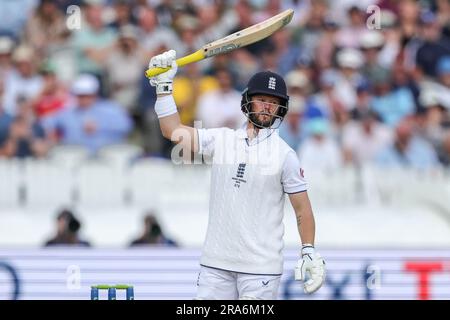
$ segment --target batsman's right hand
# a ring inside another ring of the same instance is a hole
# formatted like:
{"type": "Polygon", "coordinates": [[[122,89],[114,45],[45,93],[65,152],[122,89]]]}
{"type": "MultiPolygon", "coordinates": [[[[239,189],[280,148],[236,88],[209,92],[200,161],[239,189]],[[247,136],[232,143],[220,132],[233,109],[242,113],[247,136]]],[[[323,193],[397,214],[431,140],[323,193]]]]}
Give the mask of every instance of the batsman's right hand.
{"type": "Polygon", "coordinates": [[[157,86],[157,94],[164,93],[172,93],[172,83],[178,68],[176,61],[176,50],[170,50],[158,55],[152,57],[149,63],[149,69],[156,67],[164,68],[171,67],[169,70],[157,76],[150,78],[149,81],[151,86],[157,86]]]}
{"type": "Polygon", "coordinates": [[[322,285],[325,279],[326,273],[325,267],[325,263],[323,259],[320,254],[316,253],[313,246],[309,245],[302,248],[302,259],[298,260],[297,265],[295,268],[295,280],[302,280],[305,293],[311,294],[318,290],[322,285]]]}

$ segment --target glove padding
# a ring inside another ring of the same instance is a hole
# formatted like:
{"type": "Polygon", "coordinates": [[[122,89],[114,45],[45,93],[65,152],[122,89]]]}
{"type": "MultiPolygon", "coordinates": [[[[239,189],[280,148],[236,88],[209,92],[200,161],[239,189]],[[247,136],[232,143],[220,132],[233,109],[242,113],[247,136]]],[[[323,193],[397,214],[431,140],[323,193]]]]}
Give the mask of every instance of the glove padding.
{"type": "Polygon", "coordinates": [[[295,268],[295,280],[300,280],[304,282],[304,292],[310,294],[316,292],[322,285],[324,281],[326,276],[325,263],[323,259],[319,254],[314,252],[314,247],[309,247],[306,249],[302,249],[302,259],[298,260],[297,265],[295,268]]]}
{"type": "Polygon", "coordinates": [[[149,63],[149,69],[156,67],[164,68],[171,67],[168,71],[156,76],[149,79],[150,86],[156,86],[158,91],[158,87],[165,85],[170,87],[171,90],[172,86],[172,83],[178,68],[176,61],[176,50],[171,50],[163,53],[159,55],[152,57],[149,63]]]}

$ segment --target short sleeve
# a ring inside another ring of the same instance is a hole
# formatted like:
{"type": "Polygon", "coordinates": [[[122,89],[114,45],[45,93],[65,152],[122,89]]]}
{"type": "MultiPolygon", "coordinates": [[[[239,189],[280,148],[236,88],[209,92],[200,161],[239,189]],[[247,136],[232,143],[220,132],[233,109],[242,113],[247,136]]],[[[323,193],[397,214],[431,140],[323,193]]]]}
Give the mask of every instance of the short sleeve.
{"type": "Polygon", "coordinates": [[[282,182],[284,192],[290,194],[296,193],[303,192],[307,190],[307,184],[303,174],[303,170],[301,167],[299,160],[297,156],[292,149],[287,155],[283,165],[282,172],[281,182],[282,182]]]}
{"type": "Polygon", "coordinates": [[[220,135],[223,134],[224,128],[215,128],[213,129],[197,129],[199,142],[198,144],[199,148],[198,153],[207,156],[213,156],[220,135]]]}

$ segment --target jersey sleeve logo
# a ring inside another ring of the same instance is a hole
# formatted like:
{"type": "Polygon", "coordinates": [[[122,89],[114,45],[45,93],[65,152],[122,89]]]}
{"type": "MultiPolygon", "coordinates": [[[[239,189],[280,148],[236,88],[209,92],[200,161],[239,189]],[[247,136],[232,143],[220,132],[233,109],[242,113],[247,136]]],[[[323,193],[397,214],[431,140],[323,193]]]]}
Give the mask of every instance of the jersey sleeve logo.
{"type": "Polygon", "coordinates": [[[304,178],[304,171],[301,167],[299,171],[301,177],[304,178]]]}

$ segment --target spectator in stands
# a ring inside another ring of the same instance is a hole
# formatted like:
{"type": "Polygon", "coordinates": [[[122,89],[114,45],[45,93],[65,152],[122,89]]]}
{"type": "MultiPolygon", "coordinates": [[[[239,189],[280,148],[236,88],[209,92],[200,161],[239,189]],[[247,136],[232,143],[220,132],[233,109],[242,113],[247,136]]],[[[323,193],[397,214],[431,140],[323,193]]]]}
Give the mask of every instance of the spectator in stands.
{"type": "Polygon", "coordinates": [[[23,0],[15,0],[13,1],[0,1],[0,34],[10,36],[17,40],[20,37],[23,31],[23,28],[27,20],[30,16],[37,4],[37,1],[23,0]]]}
{"type": "Polygon", "coordinates": [[[300,55],[301,51],[299,46],[292,39],[292,35],[290,29],[284,28],[274,34],[271,39],[275,46],[275,50],[277,58],[277,69],[281,75],[286,75],[290,71],[294,69],[297,63],[297,60],[300,55]]]}
{"type": "Polygon", "coordinates": [[[24,38],[27,43],[32,46],[38,55],[43,58],[47,52],[48,45],[59,42],[65,33],[69,31],[66,25],[66,21],[64,15],[58,8],[56,4],[53,0],[40,0],[40,2],[34,13],[27,22],[24,32],[24,38]]]}
{"type": "Polygon", "coordinates": [[[450,54],[445,56],[444,56],[437,62],[436,71],[437,76],[436,81],[430,81],[424,84],[423,87],[424,90],[428,89],[429,91],[433,92],[436,97],[441,105],[448,110],[450,110],[450,54]]]}
{"type": "Polygon", "coordinates": [[[396,127],[394,142],[388,147],[380,152],[375,158],[375,163],[381,166],[396,167],[406,167],[418,169],[428,169],[436,167],[438,164],[438,159],[435,151],[429,143],[417,136],[414,129],[415,126],[413,117],[406,117],[400,121],[396,127]]]}
{"type": "MultiPolygon", "coordinates": [[[[59,115],[63,106],[70,108],[78,104],[78,97],[73,100],[64,98],[64,86],[70,87],[80,71],[88,71],[100,79],[99,95],[113,100],[130,112],[137,126],[133,136],[152,155],[169,157],[172,144],[161,137],[152,110],[156,97],[141,69],[139,47],[151,55],[174,47],[181,56],[193,52],[208,41],[252,25],[285,8],[295,8],[294,20],[274,36],[242,49],[179,69],[186,76],[174,82],[179,96],[175,97],[183,123],[190,125],[200,117],[206,126],[237,125],[225,101],[222,87],[228,82],[236,90],[242,91],[249,76],[264,67],[284,74],[292,70],[303,72],[313,89],[300,96],[293,94],[290,114],[280,128],[282,134],[290,135],[289,144],[297,148],[303,141],[303,109],[319,108],[340,142],[341,134],[347,135],[347,120],[353,114],[352,128],[366,128],[366,120],[359,119],[355,114],[373,109],[392,130],[404,118],[414,114],[420,126],[419,134],[438,148],[442,144],[443,134],[449,121],[450,100],[449,5],[447,0],[418,2],[414,0],[378,1],[381,11],[381,30],[367,30],[364,10],[375,0],[311,1],[270,1],[266,3],[251,1],[219,2],[192,1],[178,4],[172,1],[76,0],[17,0],[8,2],[0,1],[0,77],[5,87],[0,109],[0,141],[3,146],[18,108],[18,102],[32,101],[38,119],[59,115]],[[68,30],[64,16],[68,5],[82,5],[81,30],[68,30]],[[42,69],[39,75],[35,69],[46,61],[51,61],[51,67],[42,69]],[[220,70],[226,68],[232,76],[224,76],[220,70]],[[130,32],[129,24],[137,24],[135,31],[130,32]],[[222,88],[213,92],[219,79],[222,88]],[[211,94],[213,103],[204,103],[211,94]],[[20,38],[19,48],[13,48],[20,38]],[[362,85],[363,75],[368,85],[362,85]]],[[[62,142],[75,141],[85,145],[102,130],[93,134],[88,119],[77,120],[84,125],[82,138],[63,140],[63,136],[71,136],[60,126],[55,130],[62,142]]],[[[120,135],[115,141],[123,141],[125,128],[120,135]]],[[[117,137],[116,132],[103,134],[117,137]]],[[[375,121],[371,126],[383,126],[375,121]]]]}
{"type": "Polygon", "coordinates": [[[396,63],[388,70],[391,70],[391,78],[392,84],[394,91],[407,91],[411,93],[414,101],[414,105],[413,112],[418,113],[421,108],[419,101],[420,92],[419,83],[416,78],[412,75],[415,73],[411,71],[406,68],[403,63],[396,63]]]}
{"type": "Polygon", "coordinates": [[[367,114],[371,109],[371,101],[373,97],[372,94],[373,88],[369,82],[365,80],[358,84],[356,88],[357,96],[357,100],[355,108],[352,111],[350,115],[353,120],[360,120],[359,117],[362,114],[367,114]]]}
{"type": "Polygon", "coordinates": [[[198,19],[198,27],[199,33],[196,40],[198,45],[202,45],[224,37],[229,34],[229,31],[234,27],[237,22],[237,18],[233,12],[228,10],[221,11],[219,2],[206,2],[197,8],[196,16],[198,19]]]}
{"type": "MultiPolygon", "coordinates": [[[[399,57],[404,58],[402,55],[403,54],[402,50],[405,43],[401,41],[407,41],[402,39],[402,34],[400,28],[397,23],[396,16],[390,11],[381,11],[382,18],[380,22],[381,22],[381,32],[383,36],[383,47],[378,54],[378,61],[381,66],[388,69],[396,65],[398,61],[399,57]]],[[[405,61],[402,65],[403,68],[407,67],[405,61]]]]}
{"type": "Polygon", "coordinates": [[[4,87],[3,80],[0,76],[0,149],[4,144],[5,142],[8,138],[8,134],[11,123],[13,119],[13,118],[10,114],[6,113],[3,107],[3,101],[4,87]]]}
{"type": "Polygon", "coordinates": [[[362,69],[362,74],[372,83],[374,78],[381,70],[381,72],[386,69],[380,65],[380,52],[384,45],[385,40],[383,34],[378,31],[372,30],[366,32],[362,34],[360,41],[360,48],[364,55],[365,63],[362,69]]]}
{"type": "MultiPolygon", "coordinates": [[[[173,2],[170,0],[162,0],[164,1],[159,1],[159,2],[156,6],[155,10],[157,14],[159,22],[161,26],[168,27],[173,26],[174,20],[174,16],[177,14],[173,11],[175,11],[173,7],[173,2]]],[[[145,3],[145,1],[141,0],[141,3],[145,3]]]]}
{"type": "Polygon", "coordinates": [[[288,90],[288,95],[290,96],[289,111],[280,126],[280,130],[279,134],[288,145],[295,150],[297,150],[305,135],[304,129],[301,123],[302,115],[306,108],[307,98],[310,91],[311,90],[308,79],[304,71],[297,70],[293,70],[286,75],[285,79],[288,90]]]}
{"type": "Polygon", "coordinates": [[[446,55],[441,58],[438,62],[437,67],[437,74],[439,82],[449,90],[450,90],[450,55],[446,55]]]}
{"type": "Polygon", "coordinates": [[[340,97],[340,93],[335,89],[337,85],[340,78],[339,74],[333,69],[326,69],[321,72],[319,82],[319,90],[316,94],[312,95],[308,103],[313,104],[319,108],[324,117],[325,117],[331,121],[338,123],[344,118],[347,111],[340,97]]]}
{"type": "Polygon", "coordinates": [[[111,27],[117,30],[118,30],[124,26],[133,24],[134,26],[135,22],[133,12],[132,12],[134,8],[133,5],[133,1],[123,0],[113,0],[114,9],[114,13],[115,17],[114,22],[110,24],[110,28],[111,27]]]}
{"type": "Polygon", "coordinates": [[[417,50],[416,59],[417,66],[426,76],[436,76],[436,66],[438,62],[443,56],[450,55],[450,39],[442,34],[442,28],[437,19],[437,17],[432,11],[427,11],[422,14],[420,19],[422,26],[421,30],[423,43],[417,50]]]}
{"type": "MultiPolygon", "coordinates": [[[[161,136],[159,129],[159,122],[153,109],[156,99],[156,91],[152,88],[148,89],[148,78],[142,75],[139,85],[139,93],[137,114],[135,120],[136,125],[141,134],[141,141],[146,153],[153,156],[155,155],[162,156],[163,152],[163,146],[167,145],[169,149],[173,145],[161,136]]],[[[171,154],[167,151],[167,155],[171,154]]]]}
{"type": "Polygon", "coordinates": [[[332,67],[332,59],[333,55],[336,50],[336,44],[335,40],[336,34],[339,29],[339,27],[332,17],[327,17],[329,18],[323,19],[323,27],[324,31],[316,41],[317,43],[315,50],[311,55],[311,56],[315,57],[315,65],[321,70],[325,70],[332,67]]]}
{"type": "Polygon", "coordinates": [[[330,132],[329,121],[323,117],[316,117],[309,119],[305,122],[306,130],[309,135],[300,146],[297,152],[303,167],[307,171],[316,171],[331,172],[341,167],[343,163],[343,160],[341,152],[337,143],[334,139],[330,132]]]}
{"type": "Polygon", "coordinates": [[[407,42],[416,35],[419,31],[420,25],[419,27],[418,23],[420,16],[420,11],[421,9],[418,1],[413,0],[400,0],[391,9],[397,14],[399,26],[404,38],[404,41],[407,42]]]}
{"type": "Polygon", "coordinates": [[[5,78],[4,106],[5,110],[12,115],[15,115],[19,98],[20,99],[33,99],[42,89],[43,82],[41,76],[36,73],[36,67],[35,54],[33,49],[25,45],[21,45],[14,50],[13,59],[16,69],[5,78]]]}
{"type": "Polygon", "coordinates": [[[437,18],[439,22],[443,27],[443,34],[447,36],[450,36],[450,3],[449,1],[441,0],[437,0],[439,1],[435,1],[435,12],[437,16],[437,18]]]}
{"type": "Polygon", "coordinates": [[[131,242],[130,246],[152,245],[178,246],[176,242],[165,236],[158,221],[153,213],[154,212],[150,212],[145,215],[144,220],[144,229],[142,235],[136,239],[131,242]]]}
{"type": "Polygon", "coordinates": [[[354,108],[357,100],[356,93],[356,85],[362,81],[362,77],[360,73],[360,69],[364,63],[364,58],[362,54],[359,50],[352,48],[346,48],[339,51],[336,57],[337,63],[339,67],[338,78],[333,89],[337,96],[339,96],[344,109],[350,111],[354,108]]]}
{"type": "Polygon", "coordinates": [[[55,73],[56,72],[56,68],[52,62],[46,60],[40,69],[40,73],[43,79],[43,86],[41,91],[32,103],[35,114],[38,118],[42,118],[50,116],[62,110],[69,102],[69,95],[64,85],[60,81],[55,73]]]}
{"type": "Polygon", "coordinates": [[[158,52],[163,48],[172,48],[176,50],[181,49],[182,45],[176,33],[171,29],[160,25],[158,21],[158,16],[156,13],[155,9],[148,6],[142,6],[138,8],[138,25],[140,29],[138,37],[140,43],[147,52],[147,56],[151,56],[158,52]]]}
{"type": "Polygon", "coordinates": [[[260,70],[277,70],[278,64],[278,53],[277,53],[275,45],[271,42],[269,42],[262,50],[261,48],[260,57],[260,62],[261,60],[260,67],[259,65],[260,70]]]}
{"type": "Polygon", "coordinates": [[[50,146],[49,142],[41,125],[35,120],[33,111],[30,101],[24,98],[19,100],[16,114],[9,124],[7,135],[5,140],[0,145],[0,156],[24,158],[27,157],[45,157],[50,146]]]}
{"type": "Polygon", "coordinates": [[[85,0],[84,5],[82,9],[85,17],[85,21],[83,21],[83,28],[74,32],[73,39],[73,45],[77,53],[78,62],[77,63],[79,73],[91,73],[100,78],[104,77],[102,67],[96,60],[95,57],[99,55],[103,56],[105,51],[108,51],[109,49],[114,43],[116,39],[116,32],[111,28],[105,26],[102,16],[104,10],[103,1],[85,0]]]}
{"type": "Polygon", "coordinates": [[[197,119],[202,121],[202,126],[205,128],[213,128],[222,127],[237,128],[245,122],[245,118],[239,108],[229,107],[235,105],[239,105],[242,98],[242,94],[233,88],[232,76],[227,69],[221,69],[216,71],[216,75],[219,85],[219,90],[210,91],[201,96],[199,100],[197,114],[197,119]]]}
{"type": "Polygon", "coordinates": [[[75,107],[67,108],[56,114],[46,118],[43,122],[46,129],[54,141],[66,144],[72,144],[84,146],[89,149],[91,153],[95,153],[100,147],[123,142],[130,131],[132,127],[132,122],[123,107],[112,101],[98,98],[99,83],[96,77],[88,74],[83,74],[76,79],[72,87],[72,92],[76,97],[75,107]]]}
{"type": "Polygon", "coordinates": [[[47,48],[47,54],[41,62],[50,61],[55,67],[54,71],[57,77],[64,85],[69,86],[77,76],[79,71],[78,61],[79,53],[74,45],[73,40],[73,32],[78,32],[74,30],[72,31],[68,29],[68,32],[62,34],[60,39],[58,42],[50,43],[47,48]]]}
{"type": "Polygon", "coordinates": [[[137,102],[139,91],[139,82],[143,73],[144,69],[143,63],[145,56],[139,44],[137,30],[133,25],[126,25],[119,28],[118,40],[116,46],[112,48],[107,57],[103,60],[108,77],[109,86],[111,93],[111,98],[124,107],[131,114],[136,114],[137,102]]]}
{"type": "Polygon", "coordinates": [[[232,72],[234,76],[234,85],[236,89],[241,91],[244,90],[248,80],[252,75],[260,70],[260,63],[257,57],[253,55],[249,52],[245,50],[235,50],[230,53],[230,55],[226,55],[216,56],[212,62],[214,63],[222,59],[222,63],[226,65],[232,72]]]}
{"type": "Polygon", "coordinates": [[[344,154],[344,158],[347,163],[351,163],[359,166],[373,162],[377,154],[392,144],[393,140],[393,130],[380,122],[378,115],[374,112],[367,109],[359,109],[355,111],[354,120],[345,125],[342,137],[342,145],[344,154]]]}
{"type": "Polygon", "coordinates": [[[206,75],[202,74],[198,64],[190,64],[183,68],[184,72],[174,80],[174,98],[178,108],[181,122],[186,125],[193,125],[196,118],[197,106],[199,97],[209,92],[219,89],[219,84],[214,76],[206,75]],[[175,90],[179,91],[175,94],[175,90]]]}
{"type": "Polygon", "coordinates": [[[14,43],[12,39],[10,37],[6,36],[0,36],[0,79],[5,79],[13,69],[11,56],[13,51],[14,43]]]}
{"type": "Polygon", "coordinates": [[[439,162],[440,160],[441,164],[447,168],[450,168],[450,129],[448,129],[445,133],[443,138],[442,143],[439,147],[438,152],[439,162]]]}
{"type": "Polygon", "coordinates": [[[416,115],[419,121],[420,129],[420,134],[437,148],[441,144],[445,130],[445,126],[450,126],[450,110],[444,106],[449,103],[445,98],[445,95],[434,87],[424,87],[421,91],[420,99],[419,100],[424,109],[420,113],[416,115]]]}
{"type": "Polygon", "coordinates": [[[289,111],[285,117],[285,119],[280,126],[279,131],[280,136],[292,149],[297,150],[300,145],[303,141],[305,137],[305,130],[302,124],[302,117],[304,109],[304,101],[298,99],[298,97],[294,97],[290,96],[289,111]]]}
{"type": "MultiPolygon", "coordinates": [[[[178,31],[179,37],[181,41],[180,44],[180,49],[181,55],[189,54],[195,51],[198,45],[197,41],[199,32],[199,23],[197,18],[187,14],[182,14],[176,19],[175,23],[175,27],[178,31]]],[[[157,51],[158,52],[164,51],[168,47],[164,44],[162,42],[157,51]]]]}
{"type": "Polygon", "coordinates": [[[81,223],[75,216],[71,210],[64,209],[57,215],[56,226],[57,230],[56,235],[45,243],[45,246],[54,246],[58,245],[63,246],[77,246],[90,247],[91,245],[88,241],[82,240],[79,236],[79,232],[81,227],[81,223]]]}
{"type": "Polygon", "coordinates": [[[83,3],[84,0],[53,0],[57,5],[60,10],[64,12],[67,12],[67,8],[70,6],[75,5],[80,7],[83,3]]]}
{"type": "MultiPolygon", "coordinates": [[[[249,27],[255,23],[255,11],[250,1],[240,0],[235,2],[233,9],[238,21],[235,25],[235,27],[230,30],[229,33],[230,34],[249,27]]],[[[243,50],[247,51],[253,55],[258,56],[270,42],[270,40],[266,38],[261,41],[255,43],[251,45],[244,47],[243,50]]]]}
{"type": "Polygon", "coordinates": [[[407,87],[393,87],[392,76],[387,70],[379,69],[377,73],[373,73],[372,77],[374,89],[374,95],[371,101],[371,105],[374,111],[376,111],[380,116],[383,122],[392,127],[394,127],[405,117],[411,115],[415,112],[415,102],[411,90],[407,87]]]}
{"type": "Polygon", "coordinates": [[[346,26],[342,27],[338,32],[336,36],[336,43],[338,47],[343,48],[343,47],[350,48],[358,48],[361,41],[362,36],[367,30],[365,15],[365,10],[361,9],[354,1],[354,5],[350,6],[347,10],[348,18],[350,23],[346,26]]]}
{"type": "MultiPolygon", "coordinates": [[[[300,41],[302,54],[309,59],[315,58],[315,55],[319,49],[319,47],[324,48],[320,41],[325,33],[327,36],[328,40],[332,40],[332,43],[328,43],[333,46],[335,42],[335,35],[329,36],[328,29],[324,30],[326,16],[330,2],[325,0],[320,0],[316,1],[310,1],[307,5],[311,6],[308,13],[302,12],[306,15],[305,20],[300,23],[305,23],[304,27],[299,30],[300,41]]],[[[318,60],[318,66],[323,66],[323,60],[321,56],[318,60]]],[[[293,15],[298,17],[298,11],[293,15]]]]}
{"type": "Polygon", "coordinates": [[[450,126],[450,55],[442,57],[438,62],[436,72],[438,78],[434,80],[422,81],[420,88],[419,101],[422,108],[419,116],[421,119],[421,134],[432,143],[435,147],[439,147],[442,141],[444,131],[446,127],[450,126]]]}

